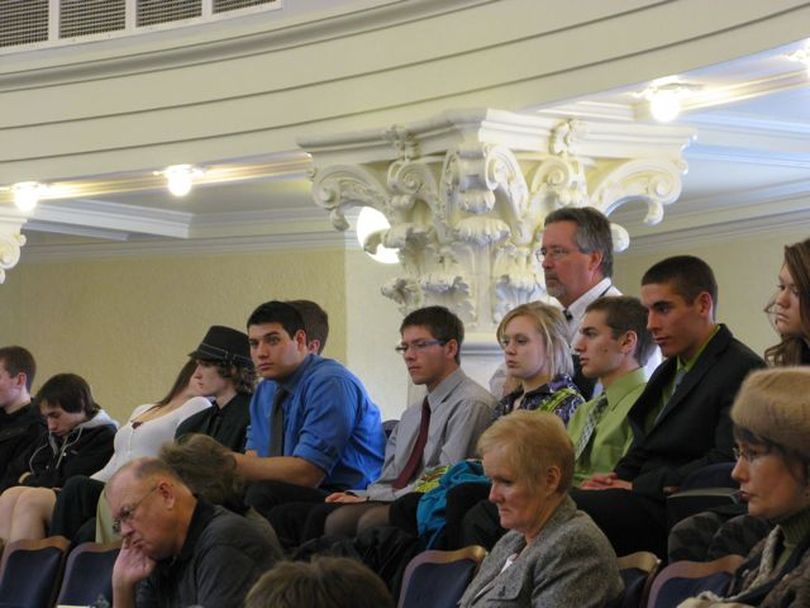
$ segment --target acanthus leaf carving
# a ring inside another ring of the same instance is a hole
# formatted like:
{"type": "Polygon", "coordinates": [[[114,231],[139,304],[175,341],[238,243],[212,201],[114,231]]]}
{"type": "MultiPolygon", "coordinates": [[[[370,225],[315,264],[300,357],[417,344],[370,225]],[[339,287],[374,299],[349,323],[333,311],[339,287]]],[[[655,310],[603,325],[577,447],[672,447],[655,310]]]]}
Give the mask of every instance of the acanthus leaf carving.
{"type": "Polygon", "coordinates": [[[362,167],[347,165],[336,165],[316,172],[313,179],[312,194],[314,200],[317,204],[330,212],[330,218],[334,227],[338,230],[344,231],[349,227],[349,223],[345,216],[345,210],[354,206],[371,206],[389,216],[388,194],[384,186],[372,172],[362,167]]]}
{"type": "Polygon", "coordinates": [[[0,219],[0,284],[5,283],[6,271],[16,266],[20,259],[21,253],[21,248],[25,245],[27,240],[25,236],[20,233],[20,227],[26,221],[15,219],[7,222],[0,219]]]}
{"type": "MultiPolygon", "coordinates": [[[[369,205],[383,212],[392,226],[373,235],[373,241],[398,250],[404,275],[384,285],[383,293],[397,302],[404,313],[428,304],[446,304],[470,324],[470,331],[491,331],[503,314],[513,306],[544,297],[544,287],[534,255],[540,245],[544,218],[555,208],[593,206],[607,215],[631,199],[647,202],[647,223],[659,222],[663,216],[663,207],[679,198],[684,165],[679,156],[694,134],[685,128],[681,139],[674,137],[670,126],[661,142],[655,140],[654,128],[629,124],[625,132],[614,124],[572,119],[550,124],[548,117],[519,116],[511,123],[503,113],[484,113],[483,118],[428,122],[407,128],[397,124],[369,143],[379,148],[380,139],[394,147],[396,160],[378,158],[355,166],[336,165],[315,173],[314,195],[318,204],[329,210],[336,225],[345,226],[344,207],[369,205]],[[599,154],[604,141],[606,154],[599,154]]],[[[611,224],[615,250],[623,250],[629,245],[629,234],[623,226],[611,224]]],[[[355,157],[357,138],[346,138],[347,150],[355,157]]],[[[335,154],[334,137],[327,141],[329,154],[335,154]]]]}
{"type": "Polygon", "coordinates": [[[634,159],[621,164],[599,178],[596,182],[591,199],[591,204],[608,216],[624,203],[633,200],[640,200],[647,204],[647,213],[643,221],[649,225],[653,225],[661,222],[664,214],[664,206],[673,203],[679,198],[682,188],[681,175],[686,172],[687,167],[685,161],[675,161],[668,159],[634,159]]]}

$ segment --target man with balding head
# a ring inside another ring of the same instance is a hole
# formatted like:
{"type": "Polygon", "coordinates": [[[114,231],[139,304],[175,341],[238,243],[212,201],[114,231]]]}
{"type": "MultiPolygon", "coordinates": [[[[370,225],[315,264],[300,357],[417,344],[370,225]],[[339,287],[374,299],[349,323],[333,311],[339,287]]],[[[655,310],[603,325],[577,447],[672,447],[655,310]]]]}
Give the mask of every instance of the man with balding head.
{"type": "Polygon", "coordinates": [[[200,605],[221,608],[242,606],[245,596],[256,579],[280,558],[278,550],[254,523],[225,509],[197,498],[166,464],[154,458],[141,458],[133,461],[121,468],[108,482],[105,493],[114,521],[114,527],[123,537],[123,545],[115,564],[112,577],[114,608],[138,608],[200,605]]]}

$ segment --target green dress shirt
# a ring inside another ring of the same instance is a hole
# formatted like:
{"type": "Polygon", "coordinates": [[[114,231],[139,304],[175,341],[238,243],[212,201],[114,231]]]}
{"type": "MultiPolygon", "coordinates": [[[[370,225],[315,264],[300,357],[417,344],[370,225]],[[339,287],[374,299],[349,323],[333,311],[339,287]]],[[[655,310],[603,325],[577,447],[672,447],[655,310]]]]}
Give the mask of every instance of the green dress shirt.
{"type": "MultiPolygon", "coordinates": [[[[629,448],[634,438],[627,415],[646,385],[644,368],[638,368],[616,380],[606,390],[608,404],[597,424],[588,445],[575,464],[574,477],[574,485],[578,486],[582,481],[595,473],[606,473],[612,471],[616,464],[629,448]]],[[[575,446],[584,428],[590,411],[595,407],[599,396],[579,407],[574,413],[566,429],[575,446]]]]}

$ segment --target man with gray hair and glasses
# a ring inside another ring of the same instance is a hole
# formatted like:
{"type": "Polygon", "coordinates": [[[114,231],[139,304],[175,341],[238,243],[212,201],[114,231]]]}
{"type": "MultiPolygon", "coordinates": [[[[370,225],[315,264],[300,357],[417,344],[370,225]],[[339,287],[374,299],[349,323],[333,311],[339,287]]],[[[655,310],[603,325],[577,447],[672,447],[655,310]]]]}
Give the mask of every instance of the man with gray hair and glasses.
{"type": "MultiPolygon", "coordinates": [[[[623,295],[612,283],[613,267],[613,244],[609,219],[592,207],[563,207],[552,212],[545,218],[541,246],[537,258],[543,269],[546,291],[561,304],[568,326],[568,340],[570,345],[576,337],[587,307],[599,297],[623,295]]],[[[575,382],[584,397],[590,400],[595,394],[596,381],[582,375],[578,359],[574,354],[575,382]]],[[[502,395],[506,372],[499,369],[489,384],[495,395],[502,395]]],[[[645,366],[645,372],[648,377],[661,362],[660,352],[656,347],[645,366]]]]}
{"type": "Polygon", "coordinates": [[[220,608],[240,608],[253,583],[281,557],[279,548],[271,542],[258,524],[195,496],[187,485],[163,462],[154,458],[142,458],[130,462],[117,471],[104,490],[114,521],[114,529],[122,536],[123,545],[115,563],[112,576],[114,608],[149,608],[199,605],[220,608]]]}

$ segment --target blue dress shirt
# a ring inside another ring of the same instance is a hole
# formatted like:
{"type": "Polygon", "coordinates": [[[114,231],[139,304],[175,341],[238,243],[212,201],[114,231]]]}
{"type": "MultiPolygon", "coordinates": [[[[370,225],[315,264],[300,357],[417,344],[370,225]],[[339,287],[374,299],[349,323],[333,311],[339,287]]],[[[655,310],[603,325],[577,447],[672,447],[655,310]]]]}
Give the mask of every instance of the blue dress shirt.
{"type": "Polygon", "coordinates": [[[246,450],[254,450],[261,458],[269,455],[271,415],[274,396],[279,384],[290,393],[284,401],[284,442],[283,455],[303,458],[327,473],[320,487],[329,490],[364,488],[379,477],[384,457],[385,438],[379,409],[370,399],[362,383],[342,365],[333,360],[310,354],[293,374],[281,381],[265,380],[259,384],[250,404],[250,425],[247,435],[246,450]]]}

